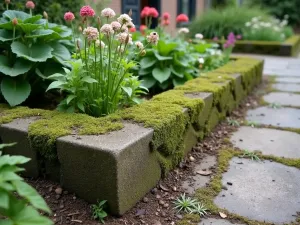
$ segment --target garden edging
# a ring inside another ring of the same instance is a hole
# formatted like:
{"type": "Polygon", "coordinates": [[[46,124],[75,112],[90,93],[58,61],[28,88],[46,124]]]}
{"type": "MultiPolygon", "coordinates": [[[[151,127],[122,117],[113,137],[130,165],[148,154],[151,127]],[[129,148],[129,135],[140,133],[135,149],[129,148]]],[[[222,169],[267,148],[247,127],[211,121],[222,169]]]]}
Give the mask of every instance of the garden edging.
{"type": "Polygon", "coordinates": [[[14,109],[0,108],[1,119],[0,134],[2,142],[19,142],[14,147],[7,149],[6,153],[29,156],[33,160],[27,166],[26,176],[36,177],[42,173],[46,173],[54,179],[58,180],[63,187],[90,202],[95,202],[99,200],[107,200],[112,213],[118,215],[122,214],[132,207],[152,188],[156,185],[160,178],[177,165],[191,148],[217,125],[219,121],[225,118],[254,87],[261,81],[263,65],[263,60],[248,58],[237,58],[224,66],[198,78],[189,81],[184,85],[156,96],[151,100],[104,118],[99,119],[80,114],[73,115],[19,107],[14,109]]]}

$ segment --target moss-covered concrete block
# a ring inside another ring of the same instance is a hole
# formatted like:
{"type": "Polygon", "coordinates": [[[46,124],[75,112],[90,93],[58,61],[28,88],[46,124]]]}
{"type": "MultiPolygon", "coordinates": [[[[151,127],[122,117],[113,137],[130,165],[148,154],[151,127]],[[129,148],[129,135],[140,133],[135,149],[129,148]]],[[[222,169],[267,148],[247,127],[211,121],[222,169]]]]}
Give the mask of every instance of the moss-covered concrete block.
{"type": "Polygon", "coordinates": [[[155,186],[161,177],[161,169],[155,154],[150,149],[150,142],[153,136],[153,129],[147,128],[134,124],[126,123],[124,129],[99,136],[93,135],[76,136],[78,135],[62,137],[57,140],[57,150],[58,156],[61,166],[61,183],[64,188],[75,193],[80,197],[90,202],[94,203],[100,200],[108,200],[108,204],[111,212],[116,215],[121,215],[136,204],[153,186],[155,186]]]}
{"type": "Polygon", "coordinates": [[[31,159],[28,163],[24,164],[23,167],[26,171],[22,172],[24,176],[33,177],[38,177],[39,173],[39,164],[37,152],[33,151],[31,147],[28,138],[28,128],[30,124],[37,120],[37,117],[29,117],[31,118],[16,119],[11,122],[6,124],[2,124],[0,127],[0,136],[3,143],[15,143],[17,144],[11,147],[3,149],[3,154],[16,155],[21,155],[27,157],[31,159]]]}

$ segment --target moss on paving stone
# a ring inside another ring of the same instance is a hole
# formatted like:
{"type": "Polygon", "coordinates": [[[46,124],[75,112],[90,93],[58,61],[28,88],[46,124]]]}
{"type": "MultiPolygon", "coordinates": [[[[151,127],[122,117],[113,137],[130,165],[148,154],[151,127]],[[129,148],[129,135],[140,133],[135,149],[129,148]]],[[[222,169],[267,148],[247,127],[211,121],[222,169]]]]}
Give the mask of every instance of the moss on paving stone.
{"type": "MultiPolygon", "coordinates": [[[[203,188],[198,189],[195,194],[195,198],[205,205],[211,215],[219,216],[219,212],[222,212],[226,214],[228,220],[237,221],[240,223],[244,223],[250,225],[272,225],[273,223],[262,222],[260,221],[251,220],[242,216],[232,213],[224,209],[218,207],[214,202],[215,197],[222,191],[222,174],[226,172],[229,168],[230,160],[234,157],[239,157],[244,153],[241,151],[232,149],[224,149],[219,151],[218,158],[218,163],[216,171],[208,186],[203,188]]],[[[295,167],[300,169],[300,159],[290,159],[267,155],[262,155],[259,151],[257,154],[260,159],[265,160],[270,160],[289,166],[295,167]]],[[[199,223],[201,218],[193,217],[196,220],[191,220],[189,216],[185,217],[176,224],[181,225],[185,225],[199,223]]],[[[300,218],[297,218],[296,222],[289,224],[294,225],[299,224],[300,218]]]]}
{"type": "Polygon", "coordinates": [[[237,101],[242,99],[236,95],[245,96],[253,87],[261,81],[263,62],[262,60],[247,58],[236,58],[224,66],[214,71],[205,74],[198,78],[189,81],[185,84],[174,89],[155,96],[150,100],[138,105],[120,111],[107,117],[99,118],[94,118],[87,115],[79,114],[69,114],[38,109],[31,109],[24,107],[18,107],[13,109],[9,109],[5,106],[0,106],[0,112],[1,116],[0,123],[8,123],[14,119],[40,115],[40,119],[29,125],[29,139],[33,149],[37,150],[46,158],[56,158],[56,152],[55,143],[57,138],[62,136],[69,135],[74,133],[95,135],[121,129],[123,127],[122,120],[128,120],[143,124],[146,127],[150,127],[154,129],[153,139],[151,143],[152,150],[156,151],[159,162],[160,161],[164,174],[177,165],[184,156],[184,135],[190,125],[197,129],[199,138],[201,138],[232,110],[238,105],[237,101]],[[211,116],[203,123],[201,118],[205,103],[201,98],[189,98],[185,94],[196,94],[200,92],[211,92],[213,95],[213,104],[207,113],[211,116]],[[240,74],[244,91],[236,90],[235,79],[234,74],[240,74]],[[185,107],[186,112],[182,111],[185,107]]]}

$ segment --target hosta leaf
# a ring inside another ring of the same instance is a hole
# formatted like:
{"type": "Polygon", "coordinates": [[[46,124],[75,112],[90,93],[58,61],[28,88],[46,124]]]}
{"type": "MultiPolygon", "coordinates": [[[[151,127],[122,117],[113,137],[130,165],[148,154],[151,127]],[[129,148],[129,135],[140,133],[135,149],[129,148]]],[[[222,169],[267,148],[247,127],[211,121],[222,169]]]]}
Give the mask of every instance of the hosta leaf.
{"type": "Polygon", "coordinates": [[[51,211],[44,200],[33,187],[32,187],[25,182],[23,181],[13,181],[12,183],[15,187],[18,194],[19,195],[24,198],[27,199],[30,204],[36,208],[45,211],[43,212],[51,213],[51,211]]]}
{"type": "Polygon", "coordinates": [[[31,91],[31,87],[29,83],[25,80],[8,77],[4,77],[1,83],[1,91],[3,96],[10,106],[15,106],[20,104],[26,100],[29,96],[31,91]]]}
{"type": "Polygon", "coordinates": [[[170,56],[161,56],[159,53],[155,51],[155,56],[159,61],[170,60],[174,58],[170,56]]]}
{"type": "Polygon", "coordinates": [[[159,52],[160,55],[166,56],[170,54],[170,52],[174,50],[174,49],[179,45],[175,42],[166,43],[165,41],[161,40],[158,43],[157,48],[159,52]]]}
{"type": "Polygon", "coordinates": [[[57,42],[53,42],[48,44],[53,48],[52,54],[56,60],[62,64],[65,64],[65,61],[69,61],[71,59],[71,55],[68,49],[63,45],[57,42]]]}
{"type": "Polygon", "coordinates": [[[22,11],[12,10],[6,10],[2,15],[10,20],[10,21],[14,19],[14,18],[18,18],[16,19],[23,21],[27,19],[32,17],[31,15],[26,13],[22,11]]]}
{"type": "Polygon", "coordinates": [[[167,80],[168,80],[171,74],[171,69],[166,67],[164,68],[157,68],[156,66],[152,72],[153,77],[158,81],[161,83],[162,83],[167,80]]]}
{"type": "Polygon", "coordinates": [[[175,66],[171,65],[171,72],[178,77],[183,78],[184,76],[184,68],[179,66],[175,66]]]}
{"type": "Polygon", "coordinates": [[[172,82],[174,86],[174,87],[182,85],[187,81],[185,79],[175,78],[171,80],[173,81],[172,82]]]}
{"type": "Polygon", "coordinates": [[[24,20],[23,23],[34,23],[40,20],[42,17],[41,15],[36,15],[34,16],[33,16],[29,18],[24,20]]]}
{"type": "Polygon", "coordinates": [[[30,47],[27,46],[20,42],[13,42],[11,45],[12,52],[16,54],[19,57],[23,57],[27,59],[28,60],[35,62],[43,62],[47,60],[48,59],[53,57],[51,53],[52,49],[53,50],[49,45],[45,44],[37,44],[39,43],[34,44],[30,47]]]}
{"type": "Polygon", "coordinates": [[[28,24],[20,23],[16,26],[19,28],[25,33],[28,34],[37,29],[41,27],[41,25],[37,24],[28,24]]]}
{"type": "Polygon", "coordinates": [[[157,61],[158,60],[154,57],[145,57],[140,61],[140,65],[142,69],[145,69],[150,67],[154,65],[157,61]]]}
{"type": "Polygon", "coordinates": [[[0,23],[0,29],[13,30],[13,26],[11,21],[7,21],[9,22],[0,23]]]}
{"type": "Polygon", "coordinates": [[[146,74],[151,74],[152,72],[152,68],[149,68],[145,69],[141,69],[138,71],[138,75],[141,76],[148,75],[146,74]]]}
{"type": "MultiPolygon", "coordinates": [[[[0,29],[0,41],[4,42],[6,41],[10,41],[14,40],[13,35],[13,31],[6,30],[4,29],[0,29]]],[[[21,37],[21,35],[16,33],[15,36],[15,40],[21,37]]]]}
{"type": "Polygon", "coordinates": [[[10,63],[8,58],[2,55],[0,55],[0,73],[2,73],[6,75],[14,77],[25,73],[29,71],[30,70],[32,65],[31,62],[21,58],[17,58],[12,66],[10,63]]]}
{"type": "Polygon", "coordinates": [[[50,35],[55,31],[48,29],[39,29],[37,30],[36,30],[32,32],[29,34],[25,35],[26,38],[37,38],[50,35]]]}
{"type": "Polygon", "coordinates": [[[169,83],[167,80],[166,82],[160,83],[159,84],[160,88],[164,90],[168,88],[169,87],[169,83]]]}
{"type": "Polygon", "coordinates": [[[156,81],[153,77],[149,76],[145,76],[144,78],[143,76],[142,82],[142,86],[147,87],[145,88],[150,88],[154,86],[156,82],[156,81]]]}

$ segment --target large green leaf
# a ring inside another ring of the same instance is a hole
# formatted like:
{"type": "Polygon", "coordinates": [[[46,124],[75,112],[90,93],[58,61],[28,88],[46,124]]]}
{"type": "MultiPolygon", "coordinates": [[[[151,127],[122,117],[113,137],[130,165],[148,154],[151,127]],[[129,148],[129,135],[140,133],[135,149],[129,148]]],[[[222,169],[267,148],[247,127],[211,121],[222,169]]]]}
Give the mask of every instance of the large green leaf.
{"type": "Polygon", "coordinates": [[[34,23],[40,20],[42,17],[41,15],[37,15],[33,16],[29,18],[24,20],[23,22],[26,23],[34,23]]]}
{"type": "Polygon", "coordinates": [[[160,61],[169,60],[173,59],[173,57],[169,56],[161,56],[156,50],[154,53],[156,58],[160,61]]]}
{"type": "Polygon", "coordinates": [[[6,22],[0,23],[0,29],[13,30],[13,25],[11,21],[6,22]]]}
{"type": "Polygon", "coordinates": [[[31,90],[31,87],[28,81],[20,79],[15,79],[8,77],[4,77],[1,83],[1,91],[3,96],[10,106],[15,106],[20,104],[26,100],[30,94],[31,90]]]}
{"type": "Polygon", "coordinates": [[[23,21],[33,16],[30,16],[32,15],[26,13],[22,11],[12,10],[5,10],[7,11],[3,12],[3,17],[5,17],[9,19],[10,21],[14,19],[14,18],[18,18],[16,19],[23,21]]]}
{"type": "Polygon", "coordinates": [[[164,56],[168,56],[172,50],[173,51],[178,45],[178,43],[174,42],[166,43],[165,41],[161,40],[159,40],[157,47],[158,50],[160,55],[164,56]]]}
{"type": "Polygon", "coordinates": [[[70,60],[71,59],[71,55],[68,49],[63,45],[57,42],[52,42],[48,44],[53,48],[52,54],[56,60],[62,64],[65,64],[65,62],[70,60]]]}
{"type": "Polygon", "coordinates": [[[143,77],[142,82],[142,84],[141,85],[147,88],[152,88],[155,84],[157,82],[153,77],[147,76],[145,77],[143,77]]]}
{"type": "Polygon", "coordinates": [[[209,43],[205,43],[203,44],[202,42],[201,44],[195,45],[194,46],[195,50],[200,53],[205,53],[207,49],[211,47],[211,44],[209,43]]]}
{"type": "Polygon", "coordinates": [[[13,181],[13,185],[14,185],[18,194],[19,195],[27,200],[30,204],[36,208],[48,213],[51,213],[51,211],[44,200],[33,187],[32,187],[25,182],[23,181],[13,181]]]}
{"type": "Polygon", "coordinates": [[[9,205],[9,196],[7,192],[3,190],[0,189],[0,208],[3,208],[8,209],[9,205]]]}
{"type": "Polygon", "coordinates": [[[185,68],[180,66],[171,65],[171,72],[178,77],[183,78],[184,76],[185,68]]]}
{"type": "Polygon", "coordinates": [[[147,56],[141,59],[143,60],[140,61],[140,65],[142,69],[145,69],[150,67],[154,65],[157,61],[158,60],[154,57],[150,57],[152,56],[148,57],[147,56]]]}
{"type": "MultiPolygon", "coordinates": [[[[0,41],[4,42],[8,41],[12,41],[14,39],[13,36],[13,31],[11,31],[4,29],[0,29],[0,41]]],[[[15,40],[21,37],[21,35],[19,34],[15,34],[15,40]]]]}
{"type": "Polygon", "coordinates": [[[25,33],[28,34],[41,27],[41,25],[37,24],[32,24],[26,23],[28,24],[23,23],[20,23],[16,26],[20,29],[25,33]]]}
{"type": "Polygon", "coordinates": [[[33,31],[30,33],[24,36],[27,38],[37,38],[50,35],[55,31],[48,29],[39,29],[34,31],[33,31]]]}
{"type": "Polygon", "coordinates": [[[46,44],[40,44],[36,43],[31,45],[31,47],[29,47],[24,44],[20,42],[13,42],[11,45],[12,52],[16,54],[19,57],[23,57],[27,59],[28,60],[35,62],[44,62],[48,59],[53,57],[51,53],[53,49],[48,45],[46,44]]]}
{"type": "Polygon", "coordinates": [[[0,73],[2,73],[6,75],[14,77],[25,73],[29,71],[30,70],[32,65],[31,62],[21,58],[17,58],[14,63],[15,64],[11,65],[8,58],[2,55],[0,55],[0,73]]]}
{"type": "Polygon", "coordinates": [[[161,83],[165,82],[164,81],[168,80],[171,74],[171,69],[167,67],[163,68],[160,68],[156,67],[152,72],[153,77],[158,81],[161,83]]]}

